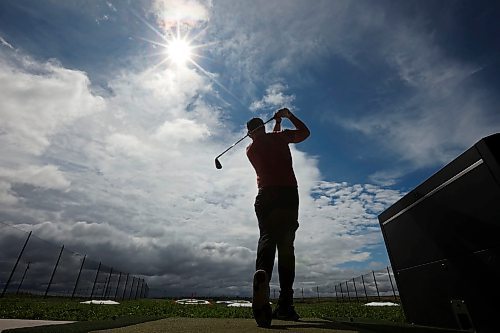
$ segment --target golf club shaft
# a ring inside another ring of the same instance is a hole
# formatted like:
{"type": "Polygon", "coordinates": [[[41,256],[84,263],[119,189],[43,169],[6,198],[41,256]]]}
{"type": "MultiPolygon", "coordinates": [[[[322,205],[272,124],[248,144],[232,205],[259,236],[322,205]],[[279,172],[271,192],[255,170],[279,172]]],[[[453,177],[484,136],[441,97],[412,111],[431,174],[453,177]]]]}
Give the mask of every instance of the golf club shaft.
{"type": "Polygon", "coordinates": [[[250,135],[247,134],[236,142],[234,143],[228,148],[216,157],[217,160],[220,157],[235,146],[236,145],[250,135]]]}
{"type": "MultiPolygon", "coordinates": [[[[237,141],[224,151],[215,158],[217,159],[220,157],[235,146],[236,145],[242,141],[250,135],[248,134],[246,134],[246,135],[237,141]]],[[[274,117],[272,117],[261,125],[253,130],[254,131],[264,126],[268,123],[274,119],[274,117]]]]}

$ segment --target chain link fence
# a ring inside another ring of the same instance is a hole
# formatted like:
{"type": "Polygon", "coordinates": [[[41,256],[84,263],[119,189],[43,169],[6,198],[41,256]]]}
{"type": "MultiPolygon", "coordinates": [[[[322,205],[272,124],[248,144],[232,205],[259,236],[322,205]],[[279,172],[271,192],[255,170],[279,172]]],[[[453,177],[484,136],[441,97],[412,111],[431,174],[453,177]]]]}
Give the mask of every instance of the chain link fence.
{"type": "MultiPolygon", "coordinates": [[[[389,266],[384,269],[370,272],[335,284],[329,284],[320,286],[308,284],[294,290],[294,298],[298,300],[315,299],[319,301],[324,300],[333,300],[351,302],[391,301],[399,302],[399,292],[394,278],[394,274],[391,267],[389,266]]],[[[271,298],[277,300],[279,296],[279,285],[271,285],[271,298]]],[[[300,281],[296,281],[296,284],[301,285],[300,281]]]]}
{"type": "Polygon", "coordinates": [[[76,297],[80,298],[126,300],[148,297],[149,288],[144,279],[118,270],[91,259],[84,255],[68,250],[64,245],[58,246],[35,236],[32,232],[26,232],[0,221],[0,297],[9,294],[26,294],[48,296],[76,297]]]}
{"type": "Polygon", "coordinates": [[[365,301],[376,300],[380,301],[385,300],[390,300],[399,301],[399,294],[392,270],[388,265],[385,270],[373,271],[334,285],[336,299],[342,301],[365,301]]]}

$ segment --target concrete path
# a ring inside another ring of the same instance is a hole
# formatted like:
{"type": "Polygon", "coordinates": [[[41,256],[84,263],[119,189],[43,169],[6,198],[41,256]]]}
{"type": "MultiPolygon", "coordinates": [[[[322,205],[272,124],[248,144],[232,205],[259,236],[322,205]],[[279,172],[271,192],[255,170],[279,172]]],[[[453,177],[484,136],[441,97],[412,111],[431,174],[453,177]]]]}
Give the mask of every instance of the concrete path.
{"type": "MultiPolygon", "coordinates": [[[[108,330],[96,331],[92,333],[155,333],[174,332],[179,333],[196,332],[217,333],[221,332],[242,333],[249,333],[258,332],[262,333],[281,332],[304,332],[308,333],[317,332],[340,333],[360,333],[361,331],[354,330],[343,327],[339,324],[319,319],[306,319],[296,322],[273,320],[271,329],[267,329],[258,327],[253,319],[238,319],[204,318],[169,318],[161,320],[134,325],[126,327],[108,330]]],[[[369,332],[366,329],[362,332],[369,332]]]]}
{"type": "Polygon", "coordinates": [[[73,323],[73,321],[57,321],[35,320],[13,319],[0,319],[0,332],[7,329],[19,328],[26,327],[33,327],[38,326],[53,325],[73,323]]]}

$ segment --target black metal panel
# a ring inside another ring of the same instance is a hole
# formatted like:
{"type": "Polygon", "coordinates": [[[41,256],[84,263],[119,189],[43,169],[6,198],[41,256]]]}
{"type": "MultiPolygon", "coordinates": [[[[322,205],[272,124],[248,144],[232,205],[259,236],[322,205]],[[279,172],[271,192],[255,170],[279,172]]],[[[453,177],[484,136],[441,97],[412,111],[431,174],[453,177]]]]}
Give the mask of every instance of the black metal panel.
{"type": "Polygon", "coordinates": [[[463,301],[470,316],[470,324],[479,332],[498,332],[498,307],[496,303],[500,295],[499,289],[497,288],[500,271],[499,249],[492,249],[451,259],[444,260],[402,270],[396,272],[396,278],[404,309],[407,320],[411,323],[422,325],[451,328],[466,328],[464,320],[460,324],[453,310],[452,301],[457,300],[463,301]]]}
{"type": "Polygon", "coordinates": [[[488,295],[498,297],[500,293],[495,290],[485,290],[486,284],[497,285],[500,280],[498,253],[500,246],[500,134],[495,134],[480,141],[443,168],[380,215],[379,220],[406,315],[409,320],[415,324],[454,328],[458,328],[466,313],[470,315],[478,332],[487,332],[492,324],[493,312],[500,312],[500,305],[488,302],[488,295]]]}
{"type": "Polygon", "coordinates": [[[475,147],[472,147],[466,151],[453,161],[444,167],[428,179],[398,201],[379,215],[379,220],[381,224],[386,221],[404,209],[408,207],[442,184],[482,158],[475,147]]]}
{"type": "Polygon", "coordinates": [[[500,135],[496,134],[485,138],[478,142],[475,146],[483,159],[490,170],[498,185],[500,186],[500,135]]]}
{"type": "Polygon", "coordinates": [[[383,225],[384,234],[389,241],[387,245],[392,254],[391,263],[393,268],[402,269],[493,247],[499,245],[500,227],[500,202],[500,190],[484,163],[422,201],[395,219],[383,225]]]}

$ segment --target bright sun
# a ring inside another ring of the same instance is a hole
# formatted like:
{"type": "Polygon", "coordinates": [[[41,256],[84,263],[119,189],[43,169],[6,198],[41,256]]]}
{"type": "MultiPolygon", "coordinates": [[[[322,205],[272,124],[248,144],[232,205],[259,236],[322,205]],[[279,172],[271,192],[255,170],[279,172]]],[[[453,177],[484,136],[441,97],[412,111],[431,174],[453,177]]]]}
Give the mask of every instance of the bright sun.
{"type": "Polygon", "coordinates": [[[178,65],[184,65],[186,62],[191,60],[192,52],[192,48],[188,41],[180,38],[175,38],[168,43],[167,50],[168,58],[174,63],[178,65]]]}

